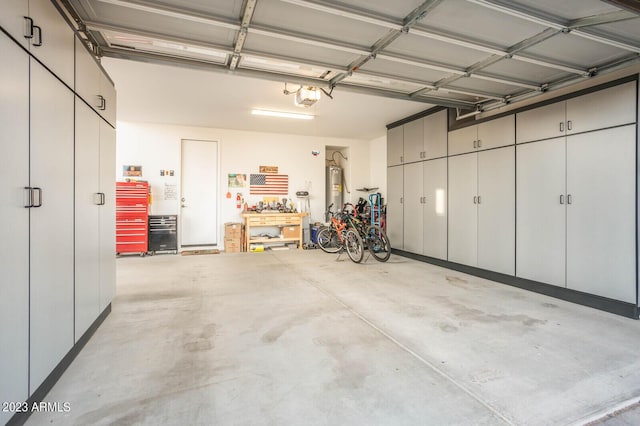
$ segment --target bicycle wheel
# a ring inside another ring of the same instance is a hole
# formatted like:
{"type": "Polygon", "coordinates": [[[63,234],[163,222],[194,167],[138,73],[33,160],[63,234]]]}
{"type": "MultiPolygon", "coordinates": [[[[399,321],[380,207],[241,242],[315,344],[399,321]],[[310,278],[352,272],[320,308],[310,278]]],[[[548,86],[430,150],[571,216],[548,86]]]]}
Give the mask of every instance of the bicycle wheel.
{"type": "Polygon", "coordinates": [[[367,245],[369,250],[375,259],[381,262],[384,262],[388,260],[391,254],[391,247],[387,236],[383,229],[376,225],[372,225],[367,231],[367,245]]]}
{"type": "Polygon", "coordinates": [[[344,235],[344,242],[347,253],[349,257],[352,261],[356,263],[360,263],[364,256],[364,248],[362,239],[356,231],[350,228],[344,235]]]}
{"type": "Polygon", "coordinates": [[[322,250],[327,253],[337,253],[343,247],[340,241],[336,231],[331,227],[324,226],[319,229],[317,233],[317,241],[318,247],[322,250]]]}

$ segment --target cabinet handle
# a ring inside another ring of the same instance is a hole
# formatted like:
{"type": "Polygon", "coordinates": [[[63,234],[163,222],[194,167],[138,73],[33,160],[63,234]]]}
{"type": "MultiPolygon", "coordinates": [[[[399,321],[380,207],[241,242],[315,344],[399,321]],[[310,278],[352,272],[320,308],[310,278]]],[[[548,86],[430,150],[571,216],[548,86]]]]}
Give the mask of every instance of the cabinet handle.
{"type": "Polygon", "coordinates": [[[480,204],[481,204],[481,196],[478,196],[477,199],[477,203],[480,204]]]}
{"type": "Polygon", "coordinates": [[[42,189],[38,187],[33,187],[32,190],[32,194],[38,193],[38,200],[37,204],[35,203],[33,195],[32,196],[32,207],[36,207],[34,208],[41,207],[42,205],[42,189]]]}
{"type": "Polygon", "coordinates": [[[37,34],[37,41],[34,43],[32,43],[33,46],[38,47],[42,46],[42,32],[41,27],[37,26],[34,25],[33,27],[35,31],[37,34]]]}
{"type": "Polygon", "coordinates": [[[23,207],[28,208],[29,208],[33,207],[34,201],[33,196],[34,198],[34,195],[31,187],[26,186],[25,185],[24,190],[27,191],[27,195],[26,199],[28,200],[28,204],[23,207]]]}
{"type": "Polygon", "coordinates": [[[479,138],[477,142],[477,147],[480,148],[481,148],[482,144],[481,146],[481,141],[479,138]]]}
{"type": "Polygon", "coordinates": [[[24,37],[28,39],[29,39],[33,38],[34,34],[34,23],[33,19],[27,16],[24,16],[25,22],[25,32],[24,37]]]}
{"type": "Polygon", "coordinates": [[[105,205],[106,203],[106,194],[104,193],[100,193],[101,195],[101,205],[105,205]]]}
{"type": "Polygon", "coordinates": [[[403,204],[403,197],[401,197],[400,200],[400,204],[403,204]]]}
{"type": "Polygon", "coordinates": [[[103,103],[104,101],[104,97],[101,95],[97,95],[97,98],[98,102],[96,106],[99,110],[102,110],[103,103]]]}
{"type": "Polygon", "coordinates": [[[564,196],[562,193],[560,196],[560,203],[561,205],[564,204],[564,196]]]}
{"type": "Polygon", "coordinates": [[[474,196],[473,199],[473,203],[476,204],[477,204],[477,196],[474,196]]]}
{"type": "Polygon", "coordinates": [[[107,101],[106,98],[102,97],[102,101],[101,110],[106,110],[107,101]]]}
{"type": "Polygon", "coordinates": [[[568,121],[567,122],[567,130],[570,131],[572,130],[572,121],[570,120],[568,121]]]}
{"type": "Polygon", "coordinates": [[[473,142],[473,147],[474,149],[477,148],[477,142],[475,139],[473,142]]]}
{"type": "Polygon", "coordinates": [[[573,195],[569,194],[567,196],[567,204],[572,204],[572,196],[573,195]]]}
{"type": "Polygon", "coordinates": [[[559,126],[559,130],[560,132],[564,132],[564,122],[560,122],[559,126]]]}
{"type": "Polygon", "coordinates": [[[403,163],[404,162],[403,157],[404,156],[400,156],[400,162],[403,163]]]}

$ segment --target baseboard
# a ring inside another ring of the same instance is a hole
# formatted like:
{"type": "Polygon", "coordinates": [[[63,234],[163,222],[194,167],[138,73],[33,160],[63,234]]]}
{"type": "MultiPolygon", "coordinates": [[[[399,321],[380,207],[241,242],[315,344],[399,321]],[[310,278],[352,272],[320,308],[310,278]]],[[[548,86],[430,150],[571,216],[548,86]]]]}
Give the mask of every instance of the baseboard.
{"type": "MultiPolygon", "coordinates": [[[[52,371],[26,402],[28,407],[32,407],[34,403],[37,404],[41,402],[80,352],[106,318],[111,313],[111,304],[109,304],[87,330],[78,341],[52,371]]],[[[17,413],[8,421],[7,426],[12,426],[23,425],[27,420],[31,414],[31,409],[24,412],[17,413]]]]}
{"type": "Polygon", "coordinates": [[[416,254],[396,249],[392,249],[392,253],[397,255],[432,264],[501,283],[531,291],[600,310],[638,320],[640,312],[638,308],[635,304],[620,301],[574,290],[508,275],[447,261],[426,256],[416,254]]]}

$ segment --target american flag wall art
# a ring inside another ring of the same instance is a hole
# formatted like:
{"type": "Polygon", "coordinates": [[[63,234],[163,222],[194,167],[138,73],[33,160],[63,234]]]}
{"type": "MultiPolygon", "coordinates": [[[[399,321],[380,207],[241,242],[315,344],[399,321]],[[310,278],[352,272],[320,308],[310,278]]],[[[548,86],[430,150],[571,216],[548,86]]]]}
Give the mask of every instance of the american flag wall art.
{"type": "Polygon", "coordinates": [[[250,194],[257,195],[288,195],[288,175],[268,174],[250,174],[250,194]]]}

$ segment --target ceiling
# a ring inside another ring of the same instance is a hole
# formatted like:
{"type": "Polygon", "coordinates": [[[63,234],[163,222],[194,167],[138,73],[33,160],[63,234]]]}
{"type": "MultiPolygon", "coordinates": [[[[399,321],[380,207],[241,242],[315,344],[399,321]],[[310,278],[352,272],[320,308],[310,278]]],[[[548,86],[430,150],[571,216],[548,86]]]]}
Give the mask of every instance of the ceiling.
{"type": "Polygon", "coordinates": [[[540,94],[580,83],[589,78],[632,66],[640,62],[640,9],[637,0],[393,0],[217,0],[60,0],[75,18],[81,32],[98,56],[136,61],[138,65],[113,59],[103,61],[118,87],[119,96],[132,97],[131,107],[124,100],[119,112],[144,117],[145,111],[134,106],[133,91],[157,109],[161,94],[143,95],[142,87],[172,87],[171,97],[164,99],[166,122],[281,132],[281,127],[266,121],[247,120],[245,114],[231,118],[230,111],[258,106],[271,109],[302,110],[293,105],[293,95],[283,95],[285,81],[291,91],[303,85],[325,89],[324,97],[310,109],[317,119],[301,129],[287,121],[288,133],[316,134],[322,136],[367,137],[368,126],[375,118],[382,132],[384,124],[436,105],[454,107],[462,111],[488,111],[523,101],[540,94]],[[203,96],[208,101],[198,105],[214,115],[224,116],[224,126],[215,125],[199,116],[207,111],[184,112],[184,106],[203,96]],[[167,65],[189,69],[181,74],[167,65]],[[178,99],[172,111],[166,104],[178,99]]]}

